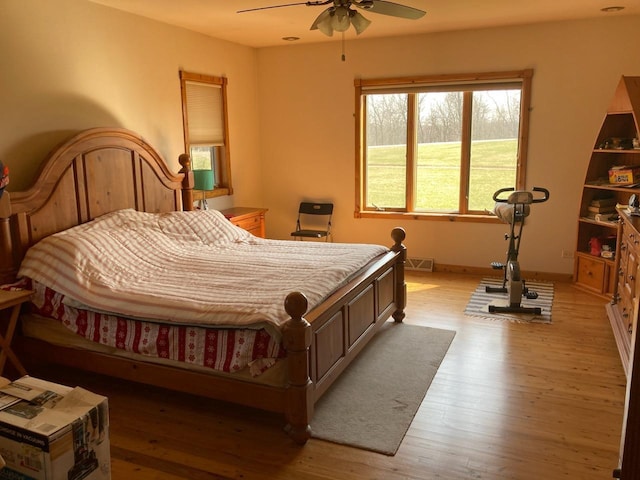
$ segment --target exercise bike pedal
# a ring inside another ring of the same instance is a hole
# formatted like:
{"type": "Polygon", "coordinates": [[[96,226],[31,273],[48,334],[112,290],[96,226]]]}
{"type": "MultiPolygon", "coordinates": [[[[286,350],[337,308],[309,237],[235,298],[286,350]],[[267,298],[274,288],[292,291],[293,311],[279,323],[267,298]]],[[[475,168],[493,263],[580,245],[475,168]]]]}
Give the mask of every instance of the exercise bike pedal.
{"type": "Polygon", "coordinates": [[[531,300],[539,298],[538,297],[538,293],[533,291],[528,291],[524,293],[524,295],[527,299],[531,299],[531,300]]]}
{"type": "Polygon", "coordinates": [[[485,286],[485,292],[488,293],[508,293],[508,289],[505,287],[499,287],[485,286]]]}
{"type": "Polygon", "coordinates": [[[506,266],[502,263],[500,262],[493,262],[490,264],[492,268],[497,270],[500,269],[504,269],[505,267],[506,266]]]}

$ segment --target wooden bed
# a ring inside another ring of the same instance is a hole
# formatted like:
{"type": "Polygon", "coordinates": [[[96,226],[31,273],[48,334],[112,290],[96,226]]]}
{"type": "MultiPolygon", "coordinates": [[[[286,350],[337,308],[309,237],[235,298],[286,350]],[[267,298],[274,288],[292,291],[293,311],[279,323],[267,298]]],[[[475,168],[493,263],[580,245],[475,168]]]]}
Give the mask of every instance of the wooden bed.
{"type": "MultiPolygon", "coordinates": [[[[392,316],[397,323],[403,321],[406,298],[404,230],[396,227],[391,234],[394,242],[390,252],[361,269],[350,282],[335,291],[320,305],[308,312],[306,297],[297,291],[287,295],[284,307],[290,318],[283,331],[283,344],[287,352],[284,383],[276,386],[257,383],[229,375],[223,376],[115,356],[76,348],[58,346],[23,336],[15,339],[17,352],[27,366],[43,362],[63,365],[284,414],[287,431],[296,442],[303,443],[310,437],[310,423],[315,403],[362,349],[382,324],[392,316]]],[[[45,237],[116,210],[130,208],[147,212],[162,212],[193,209],[193,179],[188,155],[180,155],[182,168],[178,174],[172,173],[156,150],[136,133],[124,129],[94,128],[77,134],[53,151],[41,168],[33,187],[23,192],[5,193],[0,210],[0,282],[14,282],[21,261],[29,247],[45,237]]]]}

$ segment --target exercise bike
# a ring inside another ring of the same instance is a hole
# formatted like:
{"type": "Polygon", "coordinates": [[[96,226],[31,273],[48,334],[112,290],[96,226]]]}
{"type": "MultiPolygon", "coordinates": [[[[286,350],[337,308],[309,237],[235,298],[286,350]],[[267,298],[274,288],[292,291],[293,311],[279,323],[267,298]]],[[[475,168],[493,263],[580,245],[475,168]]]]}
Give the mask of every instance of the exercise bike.
{"type": "Polygon", "coordinates": [[[504,273],[502,287],[485,286],[487,293],[507,293],[509,301],[507,306],[488,305],[489,313],[524,313],[541,314],[541,307],[524,307],[521,302],[522,298],[533,299],[538,297],[538,293],[528,289],[522,277],[518,260],[518,256],[524,221],[529,214],[531,204],[546,202],[549,198],[549,191],[541,187],[534,187],[532,191],[515,190],[514,188],[502,188],[494,193],[493,199],[496,203],[494,213],[504,222],[510,224],[510,233],[505,235],[505,240],[510,240],[507,254],[506,263],[493,262],[491,266],[495,269],[502,269],[504,273]],[[502,195],[507,192],[511,192],[506,198],[502,195]]]}

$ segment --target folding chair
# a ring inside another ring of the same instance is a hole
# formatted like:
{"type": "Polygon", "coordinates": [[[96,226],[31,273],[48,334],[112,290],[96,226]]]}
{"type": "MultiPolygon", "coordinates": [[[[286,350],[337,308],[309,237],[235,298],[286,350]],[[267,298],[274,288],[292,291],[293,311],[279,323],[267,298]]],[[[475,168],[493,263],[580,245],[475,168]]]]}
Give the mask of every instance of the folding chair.
{"type": "Polygon", "coordinates": [[[292,237],[301,239],[306,238],[325,238],[325,241],[328,241],[331,235],[331,220],[333,209],[333,203],[323,203],[301,202],[299,206],[298,217],[296,223],[296,230],[290,233],[292,237]]]}

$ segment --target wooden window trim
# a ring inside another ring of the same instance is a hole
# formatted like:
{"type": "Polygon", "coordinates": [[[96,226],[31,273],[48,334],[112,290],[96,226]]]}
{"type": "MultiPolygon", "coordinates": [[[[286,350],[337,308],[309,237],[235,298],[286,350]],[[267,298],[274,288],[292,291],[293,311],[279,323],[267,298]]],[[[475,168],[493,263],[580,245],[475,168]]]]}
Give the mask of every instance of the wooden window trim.
{"type": "MultiPolygon", "coordinates": [[[[466,83],[476,85],[507,82],[511,80],[520,82],[521,88],[521,109],[518,139],[518,156],[517,160],[516,189],[525,189],[529,135],[531,92],[533,69],[499,72],[471,73],[402,77],[375,79],[355,79],[355,163],[355,218],[372,218],[430,220],[500,223],[493,215],[469,212],[462,203],[463,195],[468,189],[469,175],[468,168],[464,167],[461,172],[460,213],[444,213],[401,211],[378,211],[365,209],[365,191],[363,183],[365,177],[364,152],[366,148],[365,128],[363,121],[366,105],[366,94],[380,87],[380,92],[390,91],[393,86],[406,91],[417,91],[422,85],[444,86],[448,84],[458,87],[466,83]]],[[[414,181],[414,175],[407,173],[407,182],[414,181]]],[[[408,137],[407,148],[416,148],[410,146],[408,137]]],[[[470,131],[461,134],[470,136],[470,131]]],[[[472,115],[469,110],[465,115],[472,115]]],[[[408,121],[409,126],[414,123],[408,121]]]]}
{"type": "Polygon", "coordinates": [[[220,159],[219,184],[214,190],[205,192],[205,197],[210,198],[233,194],[233,190],[231,176],[231,159],[229,143],[228,108],[227,88],[228,80],[226,77],[221,77],[184,71],[180,69],[179,74],[181,89],[182,115],[183,119],[184,148],[187,153],[190,151],[189,128],[189,122],[187,110],[186,82],[194,82],[217,85],[221,86],[224,144],[218,148],[223,158],[220,159]]]}

